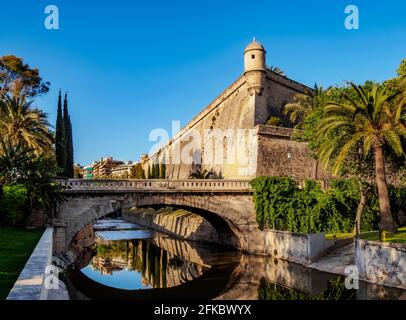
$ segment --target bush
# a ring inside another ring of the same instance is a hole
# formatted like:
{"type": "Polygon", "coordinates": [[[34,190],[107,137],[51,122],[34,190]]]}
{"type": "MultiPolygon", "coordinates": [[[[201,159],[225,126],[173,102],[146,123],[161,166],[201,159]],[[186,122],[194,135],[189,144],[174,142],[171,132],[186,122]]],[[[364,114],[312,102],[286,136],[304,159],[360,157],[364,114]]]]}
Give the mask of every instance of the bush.
{"type": "Polygon", "coordinates": [[[22,185],[7,185],[2,188],[3,193],[0,202],[0,218],[3,225],[10,227],[20,225],[22,224],[26,214],[29,209],[29,203],[27,189],[22,185]]]}
{"type": "MultiPolygon", "coordinates": [[[[358,184],[355,180],[349,179],[345,180],[341,179],[332,181],[330,189],[323,191],[316,181],[306,181],[303,189],[299,189],[293,179],[285,177],[257,177],[250,183],[254,189],[254,199],[258,223],[261,229],[266,228],[306,233],[327,232],[351,232],[354,226],[355,216],[360,196],[358,184]]],[[[373,230],[378,224],[378,209],[376,196],[370,197],[363,213],[361,227],[363,231],[373,230]]]]}

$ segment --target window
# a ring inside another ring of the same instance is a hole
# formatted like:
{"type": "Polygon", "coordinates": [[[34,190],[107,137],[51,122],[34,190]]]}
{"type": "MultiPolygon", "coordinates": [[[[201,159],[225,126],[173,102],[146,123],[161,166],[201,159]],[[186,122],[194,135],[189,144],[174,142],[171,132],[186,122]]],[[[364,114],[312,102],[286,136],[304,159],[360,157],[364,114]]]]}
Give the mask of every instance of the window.
{"type": "Polygon", "coordinates": [[[251,56],[252,59],[255,59],[255,55],[253,53],[251,56]]]}

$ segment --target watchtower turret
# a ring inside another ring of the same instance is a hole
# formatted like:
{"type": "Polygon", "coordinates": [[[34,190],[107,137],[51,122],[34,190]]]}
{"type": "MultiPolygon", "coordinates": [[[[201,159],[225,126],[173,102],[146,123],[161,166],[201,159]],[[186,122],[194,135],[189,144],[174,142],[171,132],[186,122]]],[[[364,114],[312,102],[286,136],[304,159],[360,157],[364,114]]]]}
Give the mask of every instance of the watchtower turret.
{"type": "Polygon", "coordinates": [[[244,74],[246,78],[249,92],[251,95],[255,93],[261,95],[263,91],[264,87],[266,70],[266,52],[263,46],[254,39],[245,49],[244,52],[244,74]]]}

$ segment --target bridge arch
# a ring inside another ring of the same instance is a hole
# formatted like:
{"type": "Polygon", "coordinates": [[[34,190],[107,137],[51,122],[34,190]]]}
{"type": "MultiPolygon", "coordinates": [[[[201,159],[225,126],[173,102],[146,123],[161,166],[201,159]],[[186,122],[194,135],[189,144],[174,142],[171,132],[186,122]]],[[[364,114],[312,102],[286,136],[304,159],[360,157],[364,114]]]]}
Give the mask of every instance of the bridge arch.
{"type": "Polygon", "coordinates": [[[66,252],[74,236],[87,225],[100,218],[116,211],[133,207],[154,206],[169,206],[186,209],[199,215],[209,221],[222,237],[221,242],[232,246],[242,251],[253,253],[260,251],[263,245],[258,228],[249,180],[112,180],[80,180],[71,179],[58,181],[64,188],[63,194],[68,201],[60,204],[56,217],[57,225],[61,225],[58,237],[54,237],[55,250],[55,254],[66,252]],[[61,246],[56,244],[64,242],[61,246]]]}
{"type": "Polygon", "coordinates": [[[233,196],[233,205],[230,204],[224,205],[227,200],[224,195],[220,196],[216,196],[188,195],[190,196],[176,195],[135,194],[117,195],[113,194],[107,195],[86,195],[82,194],[69,197],[68,202],[64,204],[60,209],[59,217],[64,218],[67,223],[66,236],[66,247],[68,247],[76,234],[86,226],[94,221],[119,210],[123,210],[135,207],[145,207],[168,206],[185,209],[201,216],[212,224],[212,225],[218,232],[220,240],[220,244],[243,251],[247,251],[247,238],[245,232],[240,226],[246,224],[250,203],[242,199],[239,201],[233,196]],[[78,203],[82,206],[81,210],[69,209],[71,203],[75,209],[78,203]]]}

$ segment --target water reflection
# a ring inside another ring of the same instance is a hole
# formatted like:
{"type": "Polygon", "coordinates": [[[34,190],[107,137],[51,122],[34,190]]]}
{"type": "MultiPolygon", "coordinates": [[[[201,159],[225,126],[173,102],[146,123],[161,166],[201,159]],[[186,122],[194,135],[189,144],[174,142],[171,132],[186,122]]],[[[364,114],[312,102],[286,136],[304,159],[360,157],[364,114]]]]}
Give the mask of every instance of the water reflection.
{"type": "Polygon", "coordinates": [[[261,256],[245,255],[213,246],[207,246],[170,237],[121,220],[102,220],[94,225],[96,243],[91,255],[85,255],[69,273],[70,289],[72,298],[81,299],[224,299],[310,300],[386,299],[406,299],[406,291],[368,284],[360,282],[360,290],[347,290],[344,285],[344,278],[304,267],[296,264],[261,256]]]}

